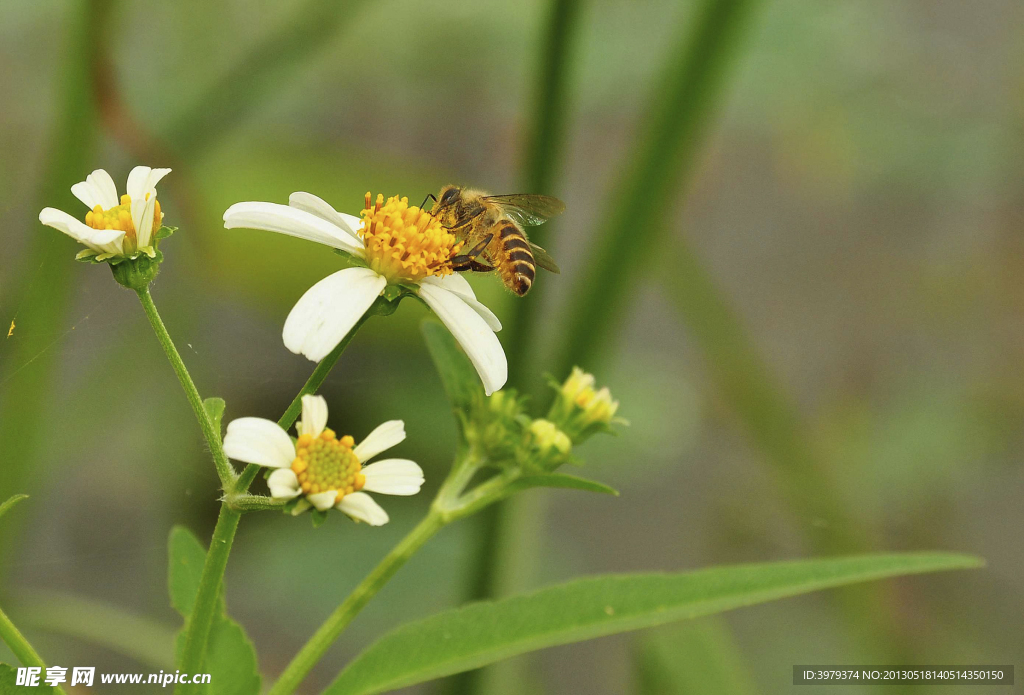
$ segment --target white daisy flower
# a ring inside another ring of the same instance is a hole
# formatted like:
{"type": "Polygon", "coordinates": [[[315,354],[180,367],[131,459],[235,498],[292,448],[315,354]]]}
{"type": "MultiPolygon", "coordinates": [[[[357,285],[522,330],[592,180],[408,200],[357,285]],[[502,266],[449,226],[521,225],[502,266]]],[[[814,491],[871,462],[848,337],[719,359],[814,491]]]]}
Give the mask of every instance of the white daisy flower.
{"type": "Polygon", "coordinates": [[[318,363],[338,345],[389,284],[411,287],[457,338],[477,370],[488,395],[502,387],[507,379],[507,360],[495,333],[502,328],[496,316],[477,300],[469,282],[452,272],[448,262],[461,245],[430,213],[408,204],[408,198],[391,197],[386,203],[380,194],[373,206],[368,192],[361,218],[339,212],[323,200],[304,191],[291,194],[288,206],[263,202],[242,202],[231,206],[224,214],[225,227],[268,230],[314,241],[343,251],[366,265],[343,269],[314,284],[298,301],[285,321],[283,336],[286,348],[318,363]]]}
{"type": "Polygon", "coordinates": [[[405,496],[417,494],[424,481],[423,471],[414,461],[403,459],[388,459],[365,465],[367,461],[405,439],[404,423],[397,419],[378,426],[357,446],[351,436],[337,437],[334,431],[327,428],[327,406],[323,397],[307,395],[302,397],[302,415],[296,426],[298,437],[295,441],[276,422],[256,417],[239,418],[229,423],[223,443],[225,452],[232,459],[275,469],[267,480],[273,498],[289,500],[304,494],[305,502],[299,511],[311,506],[322,511],[335,507],[354,519],[376,527],[387,523],[389,516],[366,492],[405,496]]]}
{"type": "Polygon", "coordinates": [[[131,258],[144,254],[153,259],[156,255],[155,233],[161,228],[163,216],[157,199],[156,184],[171,170],[137,166],[129,174],[126,188],[128,193],[119,197],[113,179],[104,169],[97,169],[84,180],[71,187],[72,193],[89,208],[84,222],[63,211],[48,207],[39,213],[39,221],[66,234],[87,247],[76,258],[93,257],[97,262],[120,256],[131,258]]]}

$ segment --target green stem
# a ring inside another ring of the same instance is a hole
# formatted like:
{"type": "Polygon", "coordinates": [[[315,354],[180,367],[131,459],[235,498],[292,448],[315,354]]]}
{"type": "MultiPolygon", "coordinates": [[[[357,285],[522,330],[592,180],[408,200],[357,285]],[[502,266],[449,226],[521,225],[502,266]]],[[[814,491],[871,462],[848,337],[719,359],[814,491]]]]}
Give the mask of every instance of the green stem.
{"type": "MultiPolygon", "coordinates": [[[[227,495],[221,507],[211,543],[206,558],[192,613],[188,621],[184,652],[181,659],[181,669],[188,672],[198,672],[201,667],[214,617],[228,559],[242,511],[231,507],[247,489],[260,469],[250,463],[240,477],[236,475],[224,452],[220,433],[214,426],[205,409],[201,398],[159,314],[147,288],[137,292],[148,319],[175,372],[192,407],[211,452],[223,487],[227,495]]],[[[359,328],[369,318],[367,313],[353,327],[342,342],[319,364],[279,421],[280,426],[287,428],[296,420],[301,410],[301,396],[317,391],[359,328]]],[[[197,691],[198,687],[191,684],[180,684],[174,691],[180,695],[197,691]]]]}
{"type": "MultiPolygon", "coordinates": [[[[204,565],[192,612],[188,620],[185,644],[180,666],[181,670],[188,673],[200,672],[208,640],[215,615],[224,573],[240,518],[241,512],[231,509],[225,501],[221,507],[204,565]]],[[[175,692],[181,694],[200,691],[200,686],[182,684],[175,687],[175,692]]]]}
{"type": "MultiPolygon", "coordinates": [[[[368,311],[358,320],[345,337],[316,367],[302,388],[294,398],[278,421],[279,426],[286,430],[292,426],[301,413],[301,400],[304,395],[313,394],[319,389],[359,329],[373,314],[368,311]]],[[[253,464],[249,464],[240,475],[235,484],[234,490],[237,494],[246,492],[260,470],[260,466],[253,464]]]]}
{"type": "Polygon", "coordinates": [[[443,513],[432,507],[427,515],[376,567],[333,612],[287,666],[276,683],[272,686],[267,695],[286,695],[292,693],[351,621],[421,546],[446,524],[443,513]]]}
{"type": "Polygon", "coordinates": [[[191,406],[212,455],[223,489],[230,490],[236,475],[223,449],[220,432],[216,430],[203,405],[203,401],[159,314],[147,287],[137,291],[140,301],[161,346],[166,354],[191,406]]]}
{"type": "MultiPolygon", "coordinates": [[[[7,645],[22,664],[27,667],[37,667],[45,670],[46,664],[35,650],[4,612],[0,609],[0,638],[7,645]]],[[[59,686],[54,689],[59,693],[65,693],[59,686]]]]}
{"type": "Polygon", "coordinates": [[[496,475],[466,495],[461,494],[480,468],[480,461],[472,447],[460,446],[453,467],[438,493],[426,517],[397,545],[380,562],[333,612],[287,666],[266,695],[286,695],[292,693],[352,620],[417,550],[446,525],[471,514],[500,499],[510,478],[509,474],[496,475]]]}

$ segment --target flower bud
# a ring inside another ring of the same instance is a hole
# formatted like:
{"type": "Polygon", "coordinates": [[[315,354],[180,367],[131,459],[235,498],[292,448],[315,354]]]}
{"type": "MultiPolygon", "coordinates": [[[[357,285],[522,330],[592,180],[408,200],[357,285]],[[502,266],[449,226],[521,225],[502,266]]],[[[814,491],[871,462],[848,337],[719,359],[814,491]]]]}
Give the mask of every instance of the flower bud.
{"type": "Polygon", "coordinates": [[[562,455],[566,455],[571,451],[572,443],[568,436],[549,420],[543,419],[536,419],[531,423],[529,430],[534,446],[542,452],[547,453],[553,450],[562,455]]]}
{"type": "Polygon", "coordinates": [[[578,445],[596,431],[608,431],[610,424],[616,420],[615,416],[619,405],[612,397],[607,386],[596,390],[594,376],[575,366],[572,372],[563,384],[557,387],[558,395],[549,412],[549,419],[553,422],[578,445]]]}

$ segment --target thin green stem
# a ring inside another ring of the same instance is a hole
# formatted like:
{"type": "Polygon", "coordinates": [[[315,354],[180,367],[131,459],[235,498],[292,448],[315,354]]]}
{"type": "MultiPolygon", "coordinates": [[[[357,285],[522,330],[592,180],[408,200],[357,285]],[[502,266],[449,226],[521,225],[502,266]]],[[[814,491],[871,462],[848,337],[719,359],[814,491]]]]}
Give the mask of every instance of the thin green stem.
{"type": "Polygon", "coordinates": [[[408,560],[418,550],[445,525],[469,515],[500,499],[510,478],[508,474],[497,475],[466,495],[462,493],[480,467],[481,462],[472,447],[461,446],[452,469],[435,498],[426,517],[399,542],[333,612],[290,662],[266,695],[286,695],[292,693],[353,619],[408,560]]]}
{"type": "Polygon", "coordinates": [[[267,695],[286,695],[292,693],[351,621],[408,560],[421,547],[439,530],[446,524],[441,512],[432,507],[426,517],[397,545],[385,557],[375,568],[334,611],[285,668],[277,682],[272,686],[267,695]]]}
{"type": "Polygon", "coordinates": [[[166,354],[192,408],[201,430],[213,457],[214,463],[223,488],[229,491],[236,475],[224,452],[220,434],[215,428],[203,405],[203,401],[184,363],[159,315],[148,288],[137,291],[140,301],[161,346],[166,354]]]}
{"type": "MultiPolygon", "coordinates": [[[[373,314],[368,311],[360,318],[344,338],[316,367],[304,385],[294,398],[278,421],[278,425],[287,430],[294,424],[301,412],[301,400],[304,395],[315,394],[327,377],[359,329],[373,314]]],[[[235,483],[234,492],[239,493],[246,492],[260,470],[260,466],[251,463],[242,472],[235,483]]]]}
{"type": "MultiPolygon", "coordinates": [[[[268,498],[244,495],[261,467],[250,464],[237,479],[225,456],[224,461],[232,475],[224,485],[227,494],[221,507],[209,550],[207,554],[192,614],[188,621],[185,646],[181,661],[181,670],[198,672],[201,668],[217,607],[217,599],[220,592],[228,559],[242,511],[248,511],[247,507],[272,508],[262,504],[268,498]]],[[[206,438],[215,457],[224,454],[219,432],[215,431],[202,405],[202,401],[170,337],[160,319],[148,290],[139,292],[140,299],[191,403],[198,403],[197,417],[206,434],[207,430],[215,436],[206,438]]],[[[301,397],[318,389],[368,315],[364,315],[349,332],[345,338],[325,359],[321,361],[279,421],[282,427],[290,427],[301,411],[301,397]]],[[[198,687],[191,684],[180,684],[174,691],[180,695],[199,691],[198,687]]]]}
{"type": "MultiPolygon", "coordinates": [[[[22,664],[27,667],[36,667],[46,669],[46,664],[32,646],[3,611],[0,609],[0,638],[7,645],[22,664]]],[[[54,689],[59,693],[65,692],[59,686],[54,689]]]]}
{"type": "MultiPolygon", "coordinates": [[[[188,620],[184,651],[181,658],[181,670],[188,673],[195,673],[201,670],[209,635],[215,615],[224,573],[240,518],[241,513],[230,508],[226,502],[221,507],[204,565],[192,612],[188,620]]],[[[199,691],[200,687],[190,684],[177,685],[174,691],[180,695],[199,691]]]]}

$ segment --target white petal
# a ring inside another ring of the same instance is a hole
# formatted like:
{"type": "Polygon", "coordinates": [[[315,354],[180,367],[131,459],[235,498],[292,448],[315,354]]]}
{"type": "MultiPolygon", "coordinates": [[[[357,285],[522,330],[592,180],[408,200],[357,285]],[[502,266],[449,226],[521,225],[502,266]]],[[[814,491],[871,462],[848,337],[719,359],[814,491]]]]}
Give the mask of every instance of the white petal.
{"type": "Polygon", "coordinates": [[[155,188],[158,182],[172,170],[168,168],[161,168],[155,169],[145,166],[135,166],[129,174],[127,182],[127,192],[133,201],[146,199],[146,193],[150,193],[155,192],[155,188]]]}
{"type": "Polygon", "coordinates": [[[338,212],[333,206],[317,196],[306,192],[293,192],[289,198],[289,206],[312,214],[334,225],[347,233],[355,239],[360,240],[357,231],[362,225],[362,220],[358,217],[338,212]]]}
{"type": "Polygon", "coordinates": [[[223,443],[225,452],[230,458],[245,462],[273,468],[284,468],[290,466],[296,455],[292,440],[282,428],[274,422],[265,419],[253,417],[246,417],[234,420],[228,425],[223,443]]]}
{"type": "Polygon", "coordinates": [[[300,493],[301,489],[296,474],[289,468],[278,468],[272,472],[267,481],[272,496],[276,499],[292,499],[300,493]]]}
{"type": "Polygon", "coordinates": [[[53,228],[57,229],[90,248],[99,252],[115,255],[122,253],[122,247],[124,232],[117,230],[98,230],[90,227],[81,221],[62,211],[52,208],[44,208],[39,215],[40,222],[53,228]]]}
{"type": "Polygon", "coordinates": [[[389,518],[386,512],[367,494],[360,492],[354,492],[344,496],[342,500],[335,507],[357,521],[362,521],[372,526],[380,526],[386,524],[389,518]]]}
{"type": "Polygon", "coordinates": [[[321,243],[348,252],[361,258],[364,253],[363,242],[331,223],[306,211],[283,205],[263,202],[241,202],[231,206],[224,212],[224,224],[226,228],[245,228],[267,230],[321,243]]]}
{"type": "Polygon", "coordinates": [[[137,246],[141,248],[149,246],[153,228],[156,200],[156,195],[154,189],[146,200],[133,198],[131,204],[131,213],[136,230],[137,238],[137,246]]]}
{"type": "Polygon", "coordinates": [[[385,459],[377,462],[363,468],[362,472],[365,476],[364,490],[384,494],[407,496],[417,494],[425,480],[423,472],[419,465],[410,460],[400,459],[385,459]]]}
{"type": "Polygon", "coordinates": [[[486,394],[489,395],[503,386],[507,379],[507,361],[501,345],[487,321],[465,301],[462,295],[450,291],[434,284],[421,284],[418,293],[452,333],[466,352],[481,378],[486,394]]]}
{"type": "Polygon", "coordinates": [[[334,506],[338,493],[335,489],[323,492],[309,495],[305,498],[318,510],[323,511],[329,509],[334,506]]]}
{"type": "Polygon", "coordinates": [[[72,186],[71,190],[74,195],[88,207],[92,209],[97,205],[104,209],[108,209],[117,206],[119,202],[116,186],[108,173],[102,169],[97,169],[92,172],[84,182],[80,182],[72,186]]]}
{"type": "Polygon", "coordinates": [[[490,329],[495,332],[500,331],[502,326],[499,320],[491,310],[477,300],[470,284],[459,274],[454,273],[446,276],[428,276],[422,280],[421,284],[433,284],[449,291],[459,296],[484,319],[490,329]]]}
{"type": "Polygon", "coordinates": [[[378,454],[402,442],[406,437],[403,420],[393,420],[384,423],[375,428],[367,437],[354,448],[353,452],[361,463],[365,463],[378,454]]]}
{"type": "Polygon", "coordinates": [[[369,268],[354,267],[342,270],[327,277],[312,286],[298,301],[289,314],[284,325],[283,338],[285,346],[294,353],[303,355],[315,362],[319,362],[337,346],[370,307],[386,286],[387,280],[369,268]]]}
{"type": "Polygon", "coordinates": [[[328,415],[328,411],[326,402],[324,398],[320,396],[306,394],[302,397],[301,402],[302,406],[300,435],[305,434],[315,437],[320,435],[324,430],[326,426],[328,415]]]}

